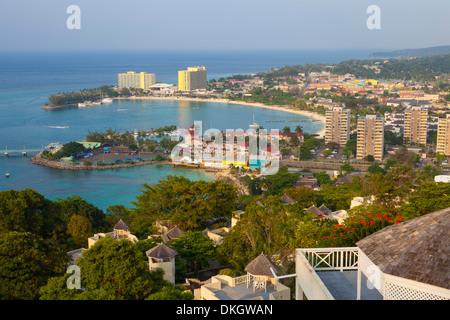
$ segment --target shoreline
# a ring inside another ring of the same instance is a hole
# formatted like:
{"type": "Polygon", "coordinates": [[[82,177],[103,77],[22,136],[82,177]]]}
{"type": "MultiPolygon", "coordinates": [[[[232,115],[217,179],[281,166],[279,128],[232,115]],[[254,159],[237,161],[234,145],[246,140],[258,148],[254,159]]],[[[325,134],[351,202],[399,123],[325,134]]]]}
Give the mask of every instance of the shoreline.
{"type": "Polygon", "coordinates": [[[31,158],[31,163],[34,164],[62,170],[102,170],[118,168],[126,168],[131,167],[148,165],[155,164],[172,164],[172,162],[167,160],[159,161],[152,160],[148,161],[143,161],[131,163],[120,163],[112,165],[96,165],[98,164],[87,165],[75,163],[62,162],[58,161],[45,159],[41,157],[42,152],[40,152],[31,158]]]}
{"type": "MultiPolygon", "coordinates": [[[[288,106],[277,106],[267,105],[260,103],[249,102],[232,100],[221,98],[203,98],[181,97],[177,96],[169,97],[165,97],[151,96],[139,97],[133,96],[131,97],[117,97],[112,100],[155,100],[178,101],[206,102],[210,102],[232,104],[239,105],[262,108],[278,111],[286,112],[308,117],[320,122],[323,126],[323,128],[314,134],[317,134],[319,138],[323,138],[325,134],[325,128],[326,118],[322,115],[311,111],[294,109],[288,106]]],[[[41,109],[50,110],[59,109],[73,107],[77,106],[73,104],[68,105],[58,106],[45,106],[41,109]]]]}
{"type": "Polygon", "coordinates": [[[99,166],[94,164],[89,166],[72,163],[67,163],[45,159],[41,157],[42,152],[41,152],[31,158],[31,163],[37,165],[43,166],[59,170],[71,170],[75,171],[100,170],[117,169],[160,164],[165,165],[170,165],[173,167],[183,168],[185,169],[202,171],[207,176],[215,180],[229,181],[237,188],[240,193],[245,194],[249,194],[244,185],[235,177],[231,173],[231,169],[227,167],[223,167],[219,168],[215,167],[186,167],[175,164],[171,161],[166,160],[162,161],[146,161],[131,163],[125,163],[113,165],[107,165],[99,166]]]}
{"type": "Polygon", "coordinates": [[[199,167],[186,167],[179,165],[174,164],[173,162],[168,160],[158,161],[153,160],[136,162],[132,163],[121,163],[113,165],[102,165],[100,166],[95,164],[89,165],[85,165],[74,163],[69,163],[45,159],[41,157],[42,152],[41,152],[31,158],[31,163],[37,165],[43,166],[55,169],[62,170],[84,171],[89,170],[102,170],[117,169],[160,164],[163,165],[170,165],[173,167],[184,168],[184,169],[204,171],[205,174],[212,174],[214,179],[218,179],[223,176],[223,172],[229,171],[229,168],[199,167]]]}
{"type": "Polygon", "coordinates": [[[305,110],[296,110],[291,107],[283,106],[273,106],[267,105],[260,103],[253,103],[242,101],[238,101],[226,99],[212,98],[202,98],[180,97],[168,97],[148,96],[146,97],[134,97],[118,98],[114,98],[114,100],[155,100],[178,101],[208,102],[223,103],[263,108],[268,109],[285,112],[292,113],[308,117],[318,121],[323,125],[322,129],[315,133],[319,138],[323,138],[325,134],[325,129],[326,117],[320,114],[305,110]]]}

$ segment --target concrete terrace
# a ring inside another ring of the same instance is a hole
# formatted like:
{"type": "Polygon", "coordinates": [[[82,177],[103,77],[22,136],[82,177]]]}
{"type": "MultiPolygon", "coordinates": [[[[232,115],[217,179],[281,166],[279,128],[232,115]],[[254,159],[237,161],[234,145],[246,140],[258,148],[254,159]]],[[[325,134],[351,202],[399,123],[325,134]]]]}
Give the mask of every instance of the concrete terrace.
{"type": "Polygon", "coordinates": [[[254,299],[269,300],[270,294],[276,292],[273,285],[269,285],[268,283],[266,292],[262,289],[258,289],[254,291],[251,285],[247,288],[247,283],[243,283],[237,285],[233,287],[228,285],[224,285],[221,289],[214,292],[216,297],[220,300],[250,300],[254,299]]]}
{"type": "MultiPolygon", "coordinates": [[[[317,272],[317,274],[329,291],[333,297],[337,300],[356,300],[357,296],[357,271],[320,271],[322,272],[317,272]]],[[[383,300],[383,297],[378,290],[372,287],[374,289],[370,289],[367,285],[368,281],[367,277],[363,274],[361,274],[361,300],[383,300]]]]}

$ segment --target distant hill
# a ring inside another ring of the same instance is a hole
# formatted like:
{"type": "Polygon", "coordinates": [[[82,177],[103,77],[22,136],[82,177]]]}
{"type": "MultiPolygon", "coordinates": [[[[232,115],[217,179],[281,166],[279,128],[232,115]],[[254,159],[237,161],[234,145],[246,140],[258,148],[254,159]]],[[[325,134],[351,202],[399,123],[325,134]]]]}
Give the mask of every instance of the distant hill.
{"type": "Polygon", "coordinates": [[[399,50],[388,52],[376,52],[371,54],[370,56],[373,57],[421,57],[437,55],[442,55],[450,53],[450,45],[445,46],[438,46],[425,48],[415,49],[407,49],[399,50]]]}

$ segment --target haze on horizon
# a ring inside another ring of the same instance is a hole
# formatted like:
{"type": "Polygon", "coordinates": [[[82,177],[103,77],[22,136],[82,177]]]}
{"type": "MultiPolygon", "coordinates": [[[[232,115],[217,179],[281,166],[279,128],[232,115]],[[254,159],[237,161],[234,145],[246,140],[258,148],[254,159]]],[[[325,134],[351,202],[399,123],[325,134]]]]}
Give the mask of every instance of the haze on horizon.
{"type": "Polygon", "coordinates": [[[17,0],[0,2],[0,51],[37,51],[160,50],[320,50],[370,49],[387,50],[420,48],[450,44],[448,33],[450,29],[450,0],[431,0],[426,2],[419,0],[266,0],[229,0],[225,2],[210,0],[192,0],[188,1],[174,0],[156,1],[150,0],[111,1],[103,0],[17,0]],[[78,5],[81,10],[81,30],[69,30],[66,26],[66,20],[70,15],[65,12],[70,5],[78,5]],[[371,4],[381,7],[381,30],[369,30],[365,23],[370,15],[366,11],[371,4]]]}

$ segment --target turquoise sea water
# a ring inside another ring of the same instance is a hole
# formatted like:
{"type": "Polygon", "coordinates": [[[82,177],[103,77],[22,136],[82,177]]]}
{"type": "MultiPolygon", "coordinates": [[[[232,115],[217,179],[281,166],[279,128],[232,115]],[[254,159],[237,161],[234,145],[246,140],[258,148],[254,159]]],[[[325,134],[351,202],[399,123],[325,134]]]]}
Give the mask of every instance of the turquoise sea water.
{"type": "MultiPolygon", "coordinates": [[[[96,87],[104,84],[117,85],[117,73],[131,70],[154,72],[158,81],[176,83],[176,71],[194,65],[206,65],[209,79],[235,74],[265,71],[271,67],[318,62],[330,63],[349,58],[365,57],[366,53],[343,52],[318,54],[285,52],[281,53],[177,53],[87,53],[77,54],[57,53],[34,53],[0,54],[0,149],[40,148],[52,142],[66,142],[83,139],[90,130],[117,129],[121,131],[141,130],[176,124],[180,128],[188,128],[195,121],[202,121],[203,129],[214,128],[221,130],[242,128],[247,129],[254,116],[256,122],[268,129],[281,128],[288,124],[294,127],[300,123],[306,132],[314,133],[321,129],[321,125],[302,116],[267,109],[219,103],[138,100],[116,101],[111,104],[82,109],[72,108],[57,110],[45,110],[41,109],[50,94],[96,87]],[[286,120],[300,120],[301,122],[286,122],[268,123],[267,119],[286,120]],[[54,128],[69,126],[68,129],[54,128]]],[[[192,180],[203,179],[212,181],[212,176],[199,171],[177,168],[167,165],[156,165],[108,170],[76,171],[57,170],[30,164],[29,158],[20,155],[0,156],[0,190],[32,188],[51,199],[79,195],[100,208],[115,204],[129,205],[138,194],[143,183],[155,183],[169,174],[183,175],[192,180]],[[6,178],[4,172],[10,172],[10,177],[6,178]]]]}

